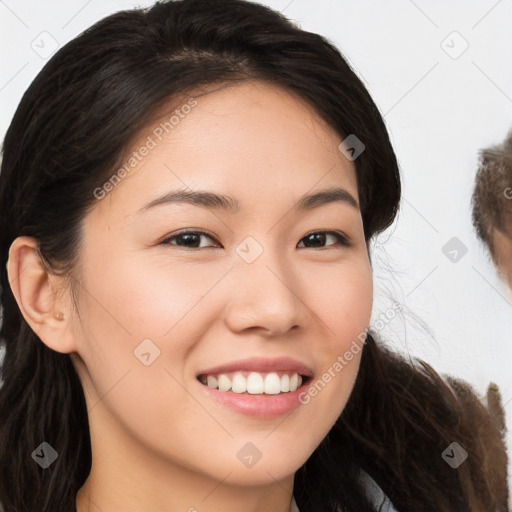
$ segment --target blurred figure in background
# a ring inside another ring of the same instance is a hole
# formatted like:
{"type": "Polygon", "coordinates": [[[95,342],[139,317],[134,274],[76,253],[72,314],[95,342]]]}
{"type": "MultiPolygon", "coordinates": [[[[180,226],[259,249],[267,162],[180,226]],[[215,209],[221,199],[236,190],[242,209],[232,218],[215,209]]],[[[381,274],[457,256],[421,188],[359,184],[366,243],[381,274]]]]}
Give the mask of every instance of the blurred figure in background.
{"type": "Polygon", "coordinates": [[[478,236],[486,245],[502,279],[512,288],[512,130],[510,130],[504,141],[500,144],[484,149],[480,153],[480,159],[472,201],[472,220],[478,236]]]}
{"type": "MultiPolygon", "coordinates": [[[[508,286],[512,293],[512,128],[502,143],[480,150],[479,165],[475,181],[475,186],[472,197],[472,221],[478,237],[486,246],[501,278],[508,286]]],[[[496,384],[491,384],[487,391],[487,407],[496,425],[501,431],[505,432],[505,416],[500,392],[496,384]]]]}

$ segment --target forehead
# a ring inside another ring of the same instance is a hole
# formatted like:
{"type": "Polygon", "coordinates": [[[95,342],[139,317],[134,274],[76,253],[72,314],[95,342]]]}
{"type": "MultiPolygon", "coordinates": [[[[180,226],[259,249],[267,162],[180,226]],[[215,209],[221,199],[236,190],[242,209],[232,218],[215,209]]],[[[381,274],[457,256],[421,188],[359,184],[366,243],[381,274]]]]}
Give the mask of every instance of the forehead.
{"type": "Polygon", "coordinates": [[[316,188],[341,185],[357,199],[357,182],[354,163],[349,160],[337,149],[343,138],[325,122],[312,106],[298,94],[265,82],[249,81],[221,87],[213,87],[208,92],[181,98],[161,110],[155,122],[143,129],[126,154],[124,160],[135,164],[123,180],[122,186],[114,187],[107,205],[136,210],[147,197],[178,187],[183,188],[216,190],[237,197],[242,205],[257,198],[260,205],[275,201],[276,196],[297,198],[316,188]],[[132,156],[146,146],[150,147],[142,158],[132,156]]]}

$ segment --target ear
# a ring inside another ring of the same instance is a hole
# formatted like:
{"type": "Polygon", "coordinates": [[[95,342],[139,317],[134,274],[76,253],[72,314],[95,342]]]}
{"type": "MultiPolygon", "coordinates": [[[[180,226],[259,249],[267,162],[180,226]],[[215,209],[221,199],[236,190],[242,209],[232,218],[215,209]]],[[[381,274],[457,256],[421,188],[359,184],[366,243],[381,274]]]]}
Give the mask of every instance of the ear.
{"type": "Polygon", "coordinates": [[[69,291],[65,286],[64,278],[51,274],[42,262],[38,252],[38,242],[32,237],[23,236],[17,238],[10,247],[7,265],[8,280],[14,296],[24,318],[36,335],[50,348],[58,352],[67,353],[76,351],[75,343],[71,329],[71,315],[72,311],[69,291]]]}

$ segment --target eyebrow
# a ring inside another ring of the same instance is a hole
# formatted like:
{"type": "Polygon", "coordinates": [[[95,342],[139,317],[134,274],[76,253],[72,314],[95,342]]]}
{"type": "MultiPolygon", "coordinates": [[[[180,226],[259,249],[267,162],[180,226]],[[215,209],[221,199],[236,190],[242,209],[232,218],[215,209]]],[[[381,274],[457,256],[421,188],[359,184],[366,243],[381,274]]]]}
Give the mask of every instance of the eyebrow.
{"type": "MultiPolygon", "coordinates": [[[[182,191],[178,190],[169,192],[162,196],[153,200],[144,206],[141,210],[144,211],[161,205],[181,203],[186,203],[209,209],[222,210],[235,213],[240,211],[240,202],[235,198],[229,196],[208,191],[198,191],[188,190],[182,191]]],[[[293,207],[298,211],[309,210],[324,205],[336,202],[341,202],[359,210],[359,205],[356,199],[346,190],[342,188],[329,188],[301,197],[293,207]]]]}

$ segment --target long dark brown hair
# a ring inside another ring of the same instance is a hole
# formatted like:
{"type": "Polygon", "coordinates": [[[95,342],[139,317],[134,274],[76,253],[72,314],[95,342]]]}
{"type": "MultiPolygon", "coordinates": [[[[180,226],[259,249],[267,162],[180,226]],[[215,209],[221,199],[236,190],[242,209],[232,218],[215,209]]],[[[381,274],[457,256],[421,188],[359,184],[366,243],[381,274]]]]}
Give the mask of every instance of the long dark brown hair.
{"type": "MultiPolygon", "coordinates": [[[[86,404],[80,382],[69,356],[50,350],[34,333],[23,318],[6,279],[8,249],[17,236],[25,235],[37,238],[41,259],[52,271],[66,273],[73,268],[80,239],[81,219],[96,202],[92,191],[103,185],[112,175],[133,138],[152,121],[169,99],[211,84],[228,84],[240,80],[263,80],[299,93],[343,138],[353,133],[367,146],[355,161],[362,218],[367,241],[392,224],[397,212],[401,193],[398,164],[382,117],[366,89],[340,53],[326,38],[303,30],[270,8],[243,0],[188,0],[156,3],[152,8],[119,12],[104,19],[61,48],[43,68],[24,95],[6,135],[0,177],[0,270],[2,282],[2,320],[0,339],[6,354],[1,368],[0,411],[0,500],[6,512],[58,512],[75,510],[75,497],[91,469],[91,450],[86,404]],[[29,456],[43,440],[58,448],[59,458],[44,471],[29,456]]],[[[296,472],[294,492],[301,512],[375,511],[360,477],[362,469],[376,481],[400,512],[420,511],[455,512],[506,511],[506,459],[503,441],[503,421],[486,410],[466,384],[440,378],[427,364],[410,362],[390,351],[368,333],[355,386],[342,415],[305,464],[296,472]],[[455,441],[469,453],[468,459],[455,470],[443,459],[442,452],[455,441]]]]}

